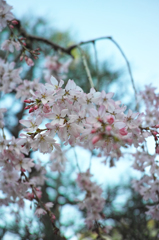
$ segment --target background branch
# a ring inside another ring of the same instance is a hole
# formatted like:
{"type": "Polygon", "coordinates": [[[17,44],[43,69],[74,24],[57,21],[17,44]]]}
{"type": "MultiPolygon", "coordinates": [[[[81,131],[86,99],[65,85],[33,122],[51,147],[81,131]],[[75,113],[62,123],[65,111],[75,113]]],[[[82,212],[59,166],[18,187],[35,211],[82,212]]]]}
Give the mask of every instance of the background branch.
{"type": "MultiPolygon", "coordinates": [[[[70,47],[66,48],[63,47],[45,38],[34,35],[28,34],[22,27],[20,22],[19,20],[19,25],[18,23],[17,27],[21,34],[22,35],[28,39],[29,39],[32,41],[39,41],[51,46],[55,51],[59,50],[64,53],[74,58],[74,57],[71,52],[73,49],[78,48],[79,48],[79,46],[85,45],[91,43],[93,43],[95,46],[96,41],[102,40],[106,40],[107,39],[113,42],[119,50],[126,62],[126,63],[130,77],[132,85],[135,95],[136,103],[137,101],[137,93],[131,69],[130,64],[124,52],[120,46],[111,36],[107,36],[96,38],[90,40],[84,41],[82,41],[77,44],[71,45],[70,47]]],[[[97,63],[97,55],[96,57],[96,65],[97,63]]],[[[83,57],[83,54],[82,55],[83,57]]],[[[84,62],[84,59],[83,60],[84,62]]],[[[90,81],[90,78],[89,79],[90,81]]]]}

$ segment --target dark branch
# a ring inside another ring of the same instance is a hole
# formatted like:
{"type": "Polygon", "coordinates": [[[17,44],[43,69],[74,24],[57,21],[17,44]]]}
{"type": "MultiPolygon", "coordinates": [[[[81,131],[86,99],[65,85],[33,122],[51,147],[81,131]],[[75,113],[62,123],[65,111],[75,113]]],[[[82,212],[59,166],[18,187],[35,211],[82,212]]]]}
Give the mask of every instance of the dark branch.
{"type": "Polygon", "coordinates": [[[59,50],[64,53],[70,55],[73,59],[73,56],[70,51],[69,51],[65,48],[45,38],[34,35],[29,34],[22,28],[21,23],[18,19],[18,25],[16,25],[17,28],[20,34],[21,35],[26,38],[32,41],[33,41],[33,40],[42,42],[48,44],[46,45],[50,45],[55,51],[59,50]]]}
{"type": "Polygon", "coordinates": [[[33,35],[28,34],[21,26],[20,22],[19,20],[19,25],[18,23],[17,27],[22,35],[28,39],[33,40],[40,41],[45,43],[49,45],[55,50],[59,50],[64,53],[71,56],[73,58],[74,58],[71,52],[73,49],[77,48],[82,45],[87,45],[85,44],[93,43],[93,44],[97,41],[101,40],[105,40],[107,39],[113,42],[119,50],[121,53],[126,62],[127,66],[131,81],[132,85],[135,95],[136,101],[137,99],[137,92],[135,86],[134,80],[132,74],[132,73],[129,62],[125,54],[119,44],[110,36],[106,36],[93,39],[86,41],[82,41],[77,44],[75,44],[67,48],[65,48],[45,38],[33,35]]]}
{"type": "Polygon", "coordinates": [[[25,36],[27,39],[33,40],[40,41],[45,43],[51,46],[55,51],[60,50],[60,51],[69,55],[73,58],[73,56],[70,51],[67,50],[67,48],[65,48],[57,44],[56,44],[53,42],[49,40],[42,37],[37,36],[28,34],[25,36]]]}

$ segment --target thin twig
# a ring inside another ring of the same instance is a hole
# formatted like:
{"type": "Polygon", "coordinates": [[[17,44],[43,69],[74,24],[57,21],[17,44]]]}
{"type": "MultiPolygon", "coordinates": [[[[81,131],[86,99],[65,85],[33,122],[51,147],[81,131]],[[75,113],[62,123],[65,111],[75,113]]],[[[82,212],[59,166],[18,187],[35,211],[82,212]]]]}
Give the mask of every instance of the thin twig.
{"type": "Polygon", "coordinates": [[[112,38],[110,40],[115,44],[120,51],[126,62],[128,69],[132,84],[135,94],[135,97],[137,101],[137,92],[135,86],[134,80],[132,74],[132,73],[129,62],[126,56],[121,48],[117,42],[112,38]]]}
{"type": "Polygon", "coordinates": [[[82,57],[83,64],[86,71],[87,76],[90,84],[91,88],[94,88],[94,86],[90,71],[87,63],[85,55],[83,51],[80,47],[78,47],[81,53],[82,57]]]}
{"type": "Polygon", "coordinates": [[[109,36],[104,36],[106,37],[101,37],[89,40],[85,41],[82,41],[77,44],[72,45],[66,49],[68,50],[66,51],[70,52],[75,48],[77,48],[79,46],[91,43],[95,42],[99,40],[111,39],[113,37],[109,36]]]}
{"type": "Polygon", "coordinates": [[[76,161],[76,164],[79,171],[81,173],[80,167],[78,161],[77,155],[74,147],[74,153],[76,161]]]}
{"type": "Polygon", "coordinates": [[[96,43],[94,40],[93,45],[95,57],[96,73],[97,80],[96,89],[99,90],[99,82],[98,69],[98,61],[97,54],[96,43]]]}

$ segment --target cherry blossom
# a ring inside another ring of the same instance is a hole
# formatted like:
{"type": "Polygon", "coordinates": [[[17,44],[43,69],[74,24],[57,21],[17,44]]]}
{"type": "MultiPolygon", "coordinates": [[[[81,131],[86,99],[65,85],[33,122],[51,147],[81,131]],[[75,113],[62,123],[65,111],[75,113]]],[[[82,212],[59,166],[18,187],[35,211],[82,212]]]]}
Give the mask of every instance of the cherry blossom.
{"type": "Polygon", "coordinates": [[[2,129],[4,126],[4,122],[3,117],[4,119],[4,113],[8,110],[5,108],[0,108],[0,128],[2,129]]]}
{"type": "Polygon", "coordinates": [[[10,21],[14,19],[14,17],[12,13],[9,11],[13,8],[11,6],[6,3],[6,1],[2,0],[0,0],[0,31],[7,26],[7,21],[10,21]]]}
{"type": "Polygon", "coordinates": [[[47,213],[44,209],[40,208],[37,208],[35,212],[35,216],[36,214],[39,218],[41,215],[45,215],[47,213]]]}
{"type": "Polygon", "coordinates": [[[28,132],[33,131],[35,131],[41,123],[42,121],[42,119],[39,115],[39,117],[35,119],[31,118],[27,120],[20,120],[20,123],[27,127],[25,130],[26,131],[30,131],[28,132]]]}
{"type": "Polygon", "coordinates": [[[2,43],[1,48],[3,50],[7,50],[13,53],[14,51],[14,46],[17,51],[20,50],[20,44],[17,40],[17,42],[12,40],[4,40],[6,41],[2,43]]]}
{"type": "MultiPolygon", "coordinates": [[[[24,208],[24,198],[36,203],[35,215],[39,217],[43,215],[48,214],[53,224],[56,217],[50,210],[53,206],[53,202],[43,203],[41,202],[42,193],[41,186],[44,185],[46,178],[46,169],[39,160],[30,159],[30,153],[38,151],[44,154],[50,153],[49,162],[45,164],[49,167],[50,171],[56,171],[60,172],[65,171],[66,164],[69,164],[69,159],[66,158],[66,151],[63,151],[62,146],[80,146],[90,151],[97,150],[100,156],[106,158],[102,163],[109,162],[111,167],[115,165],[115,160],[119,160],[126,155],[124,151],[133,145],[134,152],[130,154],[134,160],[132,167],[141,173],[141,178],[132,182],[133,187],[142,195],[143,199],[147,202],[148,213],[154,219],[159,220],[159,206],[158,202],[159,198],[158,194],[159,184],[159,161],[158,157],[159,151],[159,95],[156,88],[150,85],[145,87],[143,91],[138,94],[144,105],[144,112],[137,112],[130,109],[126,112],[127,107],[119,101],[113,99],[114,93],[102,91],[98,93],[95,88],[91,88],[89,93],[85,93],[81,87],[76,84],[74,80],[69,79],[64,82],[61,78],[67,73],[71,60],[62,63],[58,56],[47,56],[44,74],[45,83],[42,79],[21,79],[20,74],[23,68],[15,68],[16,62],[9,62],[5,59],[0,59],[0,89],[2,92],[2,96],[13,91],[16,93],[16,98],[20,98],[25,104],[25,116],[20,121],[22,131],[17,139],[13,136],[9,139],[6,138],[4,128],[5,126],[4,115],[7,110],[6,108],[0,108],[0,165],[1,169],[0,182],[1,189],[5,198],[0,200],[0,205],[9,205],[11,199],[22,208],[24,208]],[[154,140],[154,154],[150,154],[146,147],[147,138],[151,136],[154,140]],[[31,176],[33,168],[37,171],[37,176],[31,176]]],[[[104,199],[102,187],[90,179],[93,178],[90,168],[85,172],[81,172],[79,168],[77,183],[82,191],[84,192],[83,199],[78,200],[79,208],[86,211],[85,224],[91,229],[96,221],[101,221],[104,217],[102,212],[107,199],[104,199]]],[[[24,50],[20,57],[20,60],[25,60],[30,67],[34,66],[33,60],[24,52],[27,51],[37,59],[39,48],[32,50],[27,50],[26,45],[25,38],[19,38],[14,36],[14,25],[18,24],[11,12],[12,7],[7,4],[5,0],[0,0],[0,31],[7,26],[11,31],[12,35],[10,39],[6,39],[1,46],[1,50],[13,53],[15,47],[17,51],[21,48],[24,50]]]]}
{"type": "Polygon", "coordinates": [[[8,63],[6,63],[2,60],[1,59],[0,74],[1,75],[0,82],[1,85],[0,90],[3,91],[5,93],[11,92],[16,86],[22,82],[20,75],[19,75],[22,69],[21,68],[15,69],[14,68],[15,64],[14,62],[8,63]]]}
{"type": "Polygon", "coordinates": [[[92,176],[89,171],[88,169],[86,173],[80,173],[78,176],[77,181],[82,190],[85,190],[87,194],[86,195],[84,200],[79,203],[79,207],[82,209],[86,208],[87,212],[87,216],[85,220],[86,224],[87,224],[88,228],[92,228],[94,224],[94,221],[96,221],[103,218],[101,214],[104,207],[105,200],[104,199],[101,195],[102,194],[102,190],[96,183],[91,181],[90,178],[92,176]]]}
{"type": "Polygon", "coordinates": [[[57,151],[52,152],[50,156],[50,160],[51,164],[50,163],[50,168],[52,171],[56,171],[60,172],[65,170],[65,166],[67,159],[65,156],[65,152],[63,151],[60,152],[56,150],[57,151]]]}

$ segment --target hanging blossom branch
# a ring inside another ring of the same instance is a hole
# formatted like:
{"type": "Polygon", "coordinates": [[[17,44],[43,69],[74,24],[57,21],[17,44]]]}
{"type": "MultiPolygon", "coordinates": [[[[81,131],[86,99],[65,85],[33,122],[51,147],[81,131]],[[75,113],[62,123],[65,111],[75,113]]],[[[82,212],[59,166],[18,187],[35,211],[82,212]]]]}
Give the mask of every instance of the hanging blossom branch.
{"type": "MultiPolygon", "coordinates": [[[[37,189],[35,187],[32,183],[30,183],[29,179],[26,175],[24,171],[21,171],[21,176],[24,176],[25,180],[29,183],[32,190],[32,194],[28,194],[28,199],[31,200],[35,199],[38,203],[39,206],[38,207],[36,210],[35,214],[38,216],[47,214],[49,217],[52,225],[53,231],[55,234],[59,234],[60,232],[59,228],[57,228],[54,222],[56,218],[53,213],[52,213],[50,209],[53,205],[53,203],[49,202],[45,204],[40,200],[40,198],[37,193],[37,189]]],[[[65,239],[65,237],[62,238],[65,239]]]]}

